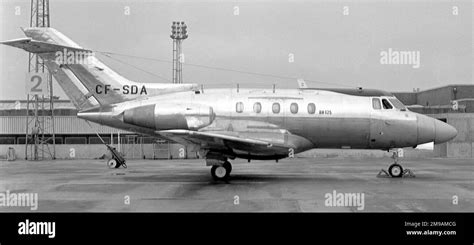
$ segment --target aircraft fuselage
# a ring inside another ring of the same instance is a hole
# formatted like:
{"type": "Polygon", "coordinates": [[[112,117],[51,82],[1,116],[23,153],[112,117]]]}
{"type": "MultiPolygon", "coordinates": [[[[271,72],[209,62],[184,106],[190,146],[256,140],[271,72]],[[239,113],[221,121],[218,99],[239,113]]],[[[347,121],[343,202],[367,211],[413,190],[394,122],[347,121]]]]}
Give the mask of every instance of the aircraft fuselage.
{"type": "MultiPolygon", "coordinates": [[[[153,135],[159,130],[175,129],[180,125],[185,129],[204,131],[232,132],[239,137],[265,139],[270,141],[294,146],[295,154],[313,148],[376,149],[387,150],[391,148],[414,147],[419,144],[435,141],[441,141],[450,135],[436,135],[436,131],[449,131],[441,121],[409,111],[397,109],[392,103],[392,109],[374,108],[373,99],[388,100],[394,96],[360,96],[315,89],[304,90],[298,89],[267,90],[257,89],[208,89],[200,92],[191,91],[166,94],[155,97],[148,97],[141,100],[123,102],[104,108],[94,109],[79,113],[79,117],[102,124],[131,131],[153,135]],[[200,111],[195,118],[188,120],[186,116],[180,118],[178,114],[186,114],[185,109],[200,111]],[[133,114],[127,113],[135,108],[140,108],[133,114]],[[128,119],[123,116],[134,115],[128,119]]],[[[233,152],[238,158],[241,154],[249,158],[245,150],[233,152]]],[[[281,155],[274,152],[269,155],[281,155]]]]}

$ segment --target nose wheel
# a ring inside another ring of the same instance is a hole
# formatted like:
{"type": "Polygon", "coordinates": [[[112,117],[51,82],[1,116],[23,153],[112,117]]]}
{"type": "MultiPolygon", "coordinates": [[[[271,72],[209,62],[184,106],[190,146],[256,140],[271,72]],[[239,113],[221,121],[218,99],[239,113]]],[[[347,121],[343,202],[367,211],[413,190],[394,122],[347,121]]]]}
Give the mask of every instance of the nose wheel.
{"type": "Polygon", "coordinates": [[[398,162],[398,154],[395,150],[395,152],[393,152],[392,158],[394,159],[394,163],[389,166],[388,171],[383,169],[378,173],[377,177],[390,177],[394,178],[409,177],[415,177],[415,174],[409,169],[404,169],[398,162]]]}
{"type": "Polygon", "coordinates": [[[230,163],[231,162],[226,161],[221,165],[213,165],[211,168],[211,174],[214,180],[218,181],[223,180],[228,180],[231,170],[232,172],[232,167],[230,163]]]}
{"type": "Polygon", "coordinates": [[[396,163],[393,164],[388,167],[388,172],[391,177],[398,178],[403,176],[403,168],[400,164],[396,163]]]}

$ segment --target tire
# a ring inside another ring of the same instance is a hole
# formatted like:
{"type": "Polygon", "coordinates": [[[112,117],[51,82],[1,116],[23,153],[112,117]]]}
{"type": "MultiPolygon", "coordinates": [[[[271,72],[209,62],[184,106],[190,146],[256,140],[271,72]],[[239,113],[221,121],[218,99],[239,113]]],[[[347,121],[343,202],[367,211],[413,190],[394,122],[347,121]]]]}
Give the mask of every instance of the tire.
{"type": "Polygon", "coordinates": [[[223,167],[227,169],[229,176],[232,171],[232,166],[230,162],[228,161],[226,161],[223,165],[223,167]]]}
{"type": "Polygon", "coordinates": [[[227,167],[226,169],[222,164],[222,166],[218,166],[216,165],[211,167],[211,174],[214,180],[218,181],[221,180],[227,180],[229,176],[229,172],[227,167]]]}
{"type": "Polygon", "coordinates": [[[119,168],[120,166],[117,160],[113,158],[111,160],[110,158],[107,162],[108,167],[112,169],[115,168],[119,168]]]}
{"type": "Polygon", "coordinates": [[[402,177],[403,175],[403,167],[401,165],[397,164],[393,164],[389,167],[388,171],[391,176],[391,177],[398,178],[402,177]]]}

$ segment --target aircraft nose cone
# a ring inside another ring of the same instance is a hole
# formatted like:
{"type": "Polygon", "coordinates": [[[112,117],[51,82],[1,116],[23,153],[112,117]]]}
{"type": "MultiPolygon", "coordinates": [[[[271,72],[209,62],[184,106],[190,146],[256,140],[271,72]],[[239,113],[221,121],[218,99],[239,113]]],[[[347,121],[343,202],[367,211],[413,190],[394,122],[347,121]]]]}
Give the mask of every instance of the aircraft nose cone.
{"type": "Polygon", "coordinates": [[[435,125],[434,121],[438,119],[434,119],[424,115],[417,115],[418,131],[418,136],[417,143],[419,144],[423,144],[427,143],[432,142],[435,140],[435,125]]]}
{"type": "Polygon", "coordinates": [[[446,142],[456,137],[458,132],[457,131],[454,127],[450,125],[439,120],[435,120],[435,138],[434,143],[437,144],[446,142]]]}

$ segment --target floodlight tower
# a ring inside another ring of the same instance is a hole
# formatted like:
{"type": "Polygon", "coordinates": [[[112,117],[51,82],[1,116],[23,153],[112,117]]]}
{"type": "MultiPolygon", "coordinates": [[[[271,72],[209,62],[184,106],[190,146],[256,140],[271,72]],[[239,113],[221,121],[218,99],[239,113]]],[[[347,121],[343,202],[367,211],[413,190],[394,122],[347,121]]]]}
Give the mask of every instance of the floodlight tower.
{"type": "MultiPolygon", "coordinates": [[[[46,80],[46,91],[39,93],[29,93],[32,91],[26,91],[27,95],[26,122],[25,145],[25,159],[38,160],[44,159],[46,153],[53,159],[55,159],[55,138],[53,104],[54,98],[53,94],[52,77],[40,57],[33,53],[29,53],[28,73],[44,73],[46,80]]],[[[31,0],[30,27],[50,27],[50,21],[49,0],[31,0]]]]}
{"type": "Polygon", "coordinates": [[[183,83],[182,72],[182,64],[184,61],[184,55],[182,52],[182,41],[188,37],[187,32],[187,27],[184,22],[174,21],[171,26],[172,32],[170,36],[173,40],[173,70],[172,79],[173,83],[183,83]]]}

